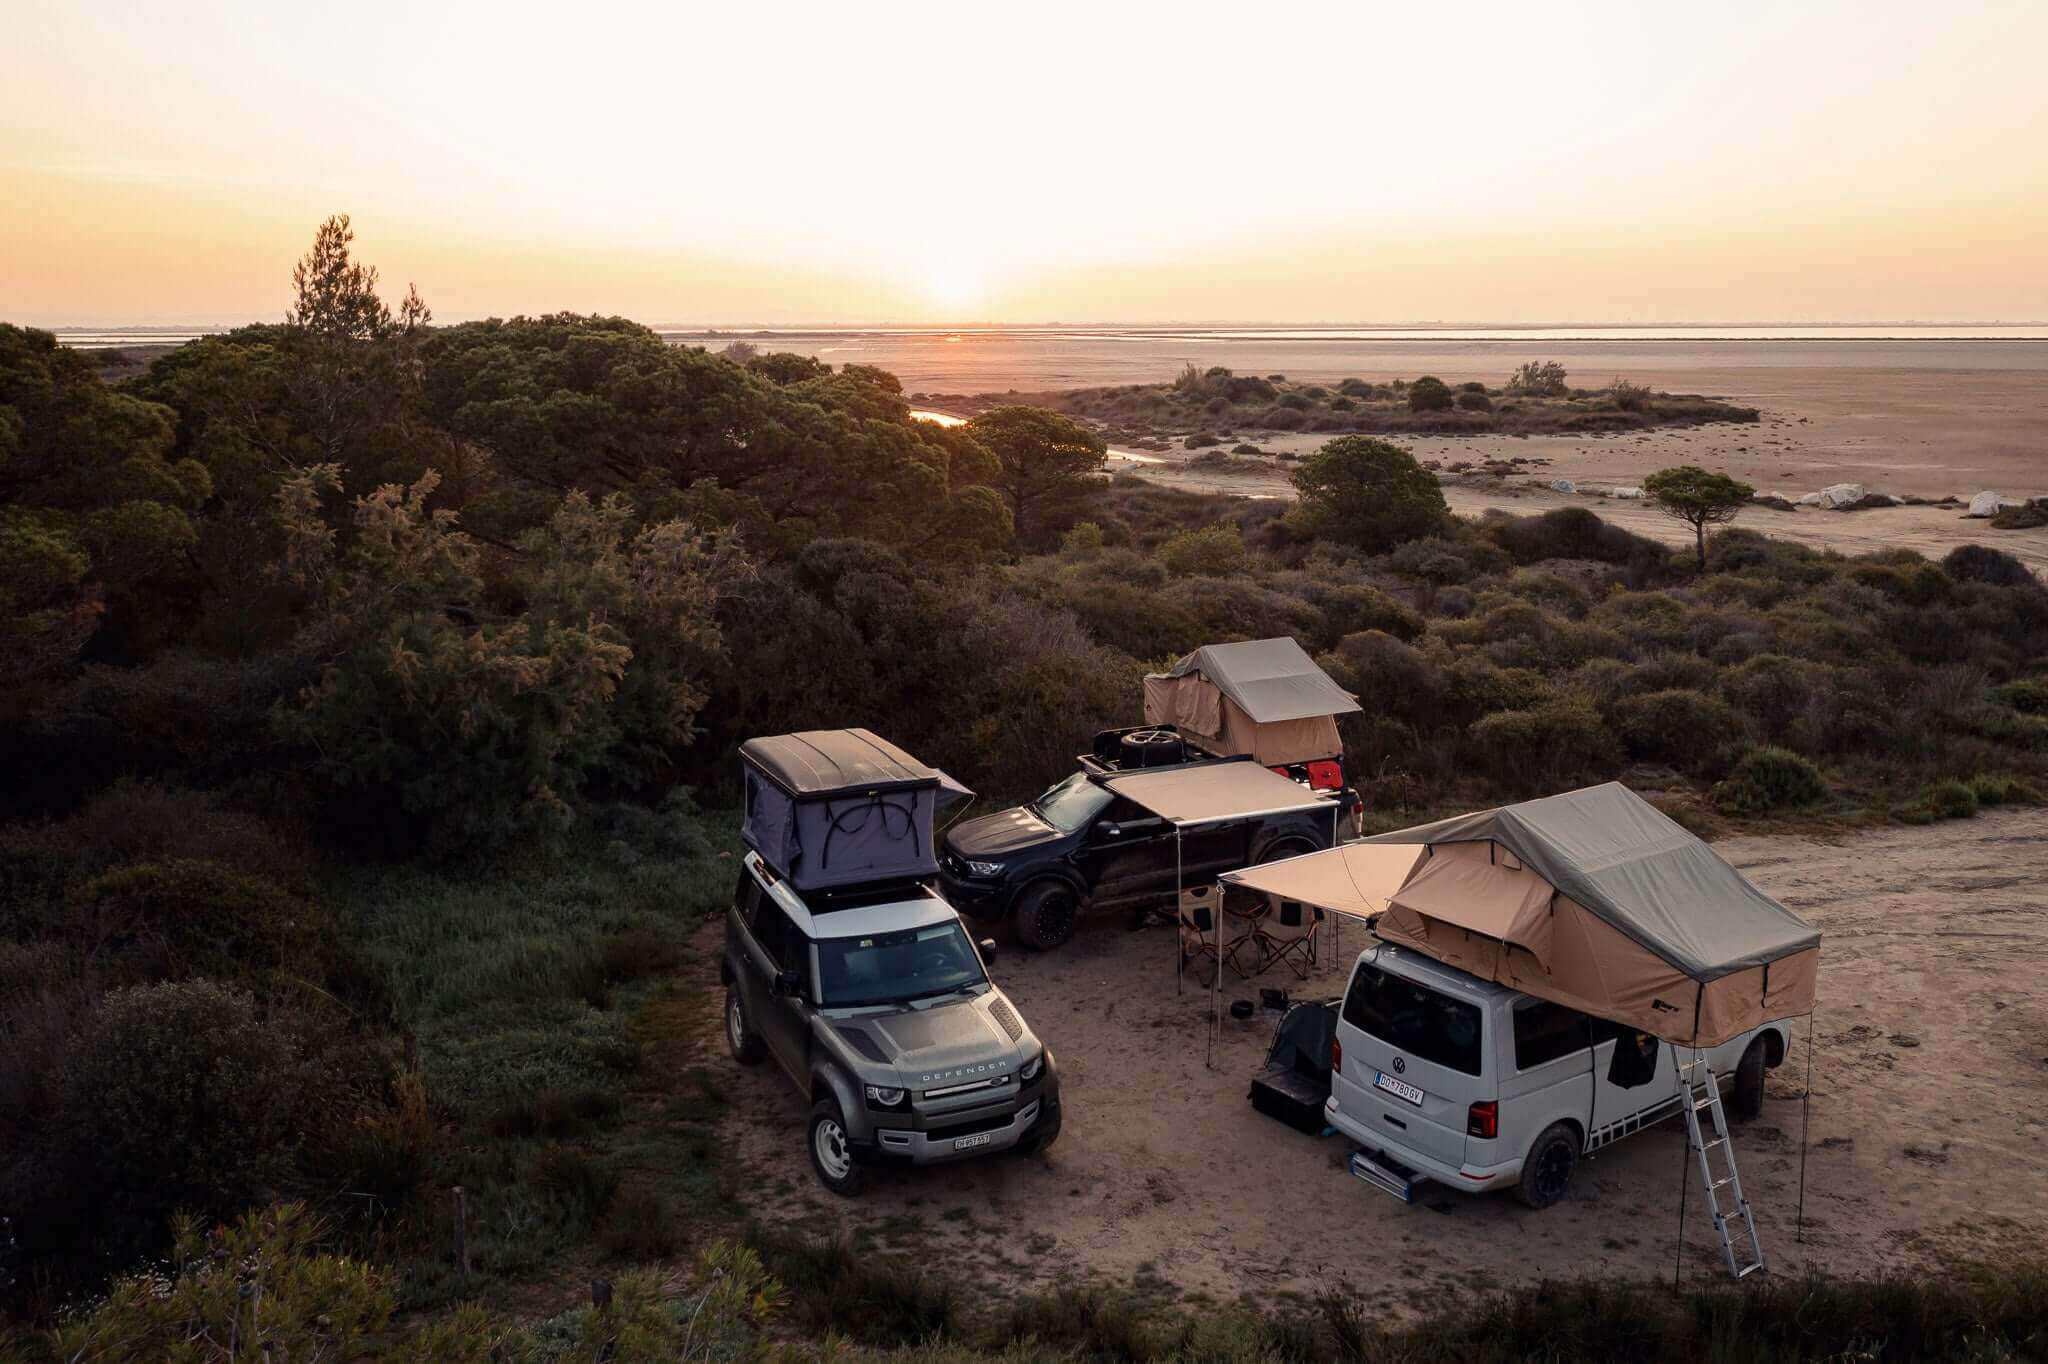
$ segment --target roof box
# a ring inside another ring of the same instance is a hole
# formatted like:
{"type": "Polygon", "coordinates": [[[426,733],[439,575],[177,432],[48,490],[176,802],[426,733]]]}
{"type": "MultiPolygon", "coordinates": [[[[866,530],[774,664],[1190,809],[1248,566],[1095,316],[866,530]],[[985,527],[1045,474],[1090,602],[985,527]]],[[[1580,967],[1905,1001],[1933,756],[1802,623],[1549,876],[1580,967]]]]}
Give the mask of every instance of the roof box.
{"type": "Polygon", "coordinates": [[[799,891],[831,890],[869,882],[925,877],[937,874],[933,823],[937,812],[973,795],[963,786],[867,729],[836,729],[754,738],[740,749],[746,804],[742,833],[744,840],[799,891]]]}

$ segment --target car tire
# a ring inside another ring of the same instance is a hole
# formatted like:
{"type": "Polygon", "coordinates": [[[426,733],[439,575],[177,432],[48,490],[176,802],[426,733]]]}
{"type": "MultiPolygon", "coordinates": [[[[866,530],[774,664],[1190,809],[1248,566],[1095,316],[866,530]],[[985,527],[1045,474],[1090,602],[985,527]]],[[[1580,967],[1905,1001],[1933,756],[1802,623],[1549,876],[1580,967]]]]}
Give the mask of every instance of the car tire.
{"type": "Polygon", "coordinates": [[[1580,1142],[1577,1132],[1566,1122],[1557,1122],[1544,1129],[1535,1140],[1525,1158],[1516,1192],[1517,1197],[1530,1208],[1541,1210],[1558,1202],[1567,1191],[1580,1151],[1580,1142]]]}
{"type": "Polygon", "coordinates": [[[765,1044],[746,1016],[740,992],[736,984],[727,987],[725,1005],[725,1028],[730,1052],[735,1060],[744,1066],[754,1066],[766,1057],[765,1044]]]}
{"type": "Polygon", "coordinates": [[[1754,1120],[1761,1114],[1764,1096],[1766,1061],[1765,1043],[1762,1036],[1757,1036],[1746,1048],[1734,1072],[1734,1081],[1727,1105],[1731,1116],[1738,1121],[1754,1120]]]}
{"type": "Polygon", "coordinates": [[[1071,935],[1080,909],[1080,899],[1073,887],[1063,881],[1044,881],[1027,888],[1020,896],[1013,917],[1014,932],[1020,943],[1035,950],[1044,951],[1056,948],[1066,942],[1071,935]]]}
{"type": "Polygon", "coordinates": [[[855,1159],[845,1118],[836,1100],[828,1097],[813,1106],[807,1132],[807,1147],[815,1173],[824,1187],[838,1195],[850,1197],[858,1193],[865,1182],[865,1171],[855,1159]]]}
{"type": "Polygon", "coordinates": [[[1304,855],[1319,850],[1318,846],[1306,840],[1291,837],[1277,840],[1262,851],[1257,859],[1257,864],[1261,865],[1304,855]]]}
{"type": "Polygon", "coordinates": [[[1062,1121],[1060,1109],[1054,1108],[1048,1120],[1041,1120],[1034,1128],[1018,1145],[1017,1149],[1025,1155],[1035,1155],[1043,1153],[1055,1143],[1061,1131],[1062,1121]]]}

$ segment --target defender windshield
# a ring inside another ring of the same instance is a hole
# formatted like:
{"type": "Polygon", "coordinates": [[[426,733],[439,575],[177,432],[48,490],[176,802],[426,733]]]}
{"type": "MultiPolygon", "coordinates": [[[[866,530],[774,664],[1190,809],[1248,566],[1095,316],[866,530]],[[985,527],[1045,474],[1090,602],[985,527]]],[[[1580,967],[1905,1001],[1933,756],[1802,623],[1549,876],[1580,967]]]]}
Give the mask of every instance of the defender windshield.
{"type": "Polygon", "coordinates": [[[961,925],[955,921],[889,933],[817,940],[821,1004],[832,1007],[897,1004],[916,999],[952,993],[984,983],[987,978],[961,925]]]}
{"type": "Polygon", "coordinates": [[[1388,973],[1368,962],[1360,964],[1342,1008],[1344,1020],[1398,1051],[1475,1077],[1481,1074],[1481,1013],[1475,1005],[1443,994],[1417,983],[1388,973]]]}
{"type": "Polygon", "coordinates": [[[1109,791],[1091,781],[1084,773],[1076,773],[1050,789],[1029,805],[1030,809],[1062,833],[1072,833],[1088,825],[1111,803],[1113,796],[1109,791]]]}

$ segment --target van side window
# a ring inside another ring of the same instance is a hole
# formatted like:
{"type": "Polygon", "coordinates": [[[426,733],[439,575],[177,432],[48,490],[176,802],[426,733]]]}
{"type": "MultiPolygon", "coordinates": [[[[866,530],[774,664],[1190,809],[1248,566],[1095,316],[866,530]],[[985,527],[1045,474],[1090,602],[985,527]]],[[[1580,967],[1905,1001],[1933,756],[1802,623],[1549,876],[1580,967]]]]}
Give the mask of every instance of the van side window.
{"type": "Polygon", "coordinates": [[[1420,984],[1388,974],[1369,963],[1361,963],[1343,1004],[1343,1020],[1403,1053],[1474,1077],[1482,1074],[1481,1053],[1482,1018],[1478,1006],[1445,995],[1420,984]]]}
{"type": "Polygon", "coordinates": [[[1590,1020],[1576,1011],[1548,1001],[1532,1000],[1519,1003],[1513,1011],[1516,1069],[1525,1071],[1584,1050],[1592,1044],[1590,1020]]]}

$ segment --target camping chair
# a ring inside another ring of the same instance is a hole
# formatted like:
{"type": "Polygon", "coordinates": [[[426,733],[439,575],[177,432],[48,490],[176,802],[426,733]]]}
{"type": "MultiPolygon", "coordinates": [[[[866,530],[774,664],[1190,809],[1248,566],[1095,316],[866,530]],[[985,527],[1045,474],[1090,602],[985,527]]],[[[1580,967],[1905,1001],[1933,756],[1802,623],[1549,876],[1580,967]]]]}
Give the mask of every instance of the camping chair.
{"type": "Polygon", "coordinates": [[[1244,930],[1229,939],[1224,952],[1225,960],[1241,978],[1251,978],[1263,972],[1270,960],[1263,939],[1263,926],[1270,909],[1270,903],[1264,894],[1225,887],[1222,904],[1225,922],[1244,930]],[[1240,958],[1240,954],[1248,951],[1252,960],[1249,969],[1240,958]]]}
{"type": "Polygon", "coordinates": [[[1220,945],[1220,887],[1213,883],[1183,889],[1180,893],[1178,920],[1180,939],[1180,971],[1185,975],[1191,962],[1209,961],[1207,972],[1197,977],[1198,984],[1213,985],[1216,972],[1220,972],[1223,951],[1220,945]]]}
{"type": "Polygon", "coordinates": [[[1294,900],[1279,900],[1276,910],[1262,920],[1257,930],[1262,956],[1262,967],[1284,959],[1300,980],[1307,980],[1318,960],[1319,930],[1326,913],[1320,906],[1309,906],[1294,900]]]}

